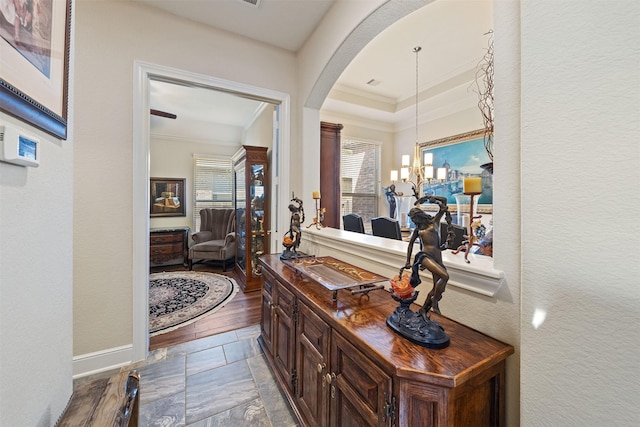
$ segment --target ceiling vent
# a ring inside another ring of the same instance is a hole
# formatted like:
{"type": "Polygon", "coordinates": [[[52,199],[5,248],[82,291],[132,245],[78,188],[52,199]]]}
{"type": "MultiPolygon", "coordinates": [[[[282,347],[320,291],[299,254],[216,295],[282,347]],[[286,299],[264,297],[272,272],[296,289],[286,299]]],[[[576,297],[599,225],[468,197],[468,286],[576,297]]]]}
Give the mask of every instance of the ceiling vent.
{"type": "Polygon", "coordinates": [[[241,2],[249,6],[256,7],[254,8],[258,8],[261,6],[262,0],[238,0],[241,2]]]}

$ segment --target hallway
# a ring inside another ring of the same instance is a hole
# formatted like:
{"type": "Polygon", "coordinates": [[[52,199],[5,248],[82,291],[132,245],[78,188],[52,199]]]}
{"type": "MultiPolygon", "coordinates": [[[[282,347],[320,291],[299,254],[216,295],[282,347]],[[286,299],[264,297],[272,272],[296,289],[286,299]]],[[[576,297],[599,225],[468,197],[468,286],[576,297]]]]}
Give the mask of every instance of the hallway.
{"type": "MultiPolygon", "coordinates": [[[[258,324],[251,326],[151,351],[146,361],[121,368],[121,371],[138,370],[140,374],[140,427],[156,426],[169,427],[187,426],[200,427],[227,426],[243,426],[286,427],[298,425],[288,403],[278,388],[276,381],[265,362],[257,338],[261,332],[258,324]]],[[[74,383],[74,387],[116,373],[112,371],[78,379],[74,383]]]]}

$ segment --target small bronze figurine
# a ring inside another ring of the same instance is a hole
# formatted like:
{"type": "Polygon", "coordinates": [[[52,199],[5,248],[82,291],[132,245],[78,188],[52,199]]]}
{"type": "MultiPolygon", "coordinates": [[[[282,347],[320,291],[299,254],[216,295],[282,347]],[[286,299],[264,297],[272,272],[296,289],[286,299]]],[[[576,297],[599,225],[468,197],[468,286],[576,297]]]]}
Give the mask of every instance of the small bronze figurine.
{"type": "Polygon", "coordinates": [[[283,244],[285,250],[280,257],[282,259],[292,259],[300,257],[296,249],[300,246],[301,240],[301,225],[305,219],[304,214],[303,201],[293,195],[291,202],[288,207],[291,214],[290,221],[290,228],[283,238],[283,244]]]}
{"type": "Polygon", "coordinates": [[[396,218],[396,207],[397,203],[396,198],[398,195],[395,190],[396,188],[394,184],[392,184],[387,188],[385,190],[385,194],[387,198],[387,200],[389,204],[389,217],[392,218],[396,218]]]}

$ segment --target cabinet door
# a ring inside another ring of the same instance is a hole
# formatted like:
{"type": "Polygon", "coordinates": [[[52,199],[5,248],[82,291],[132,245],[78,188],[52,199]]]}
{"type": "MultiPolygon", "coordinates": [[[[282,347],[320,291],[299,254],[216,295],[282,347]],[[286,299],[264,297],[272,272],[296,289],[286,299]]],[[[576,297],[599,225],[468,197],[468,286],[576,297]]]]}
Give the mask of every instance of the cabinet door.
{"type": "Polygon", "coordinates": [[[386,415],[386,404],[392,393],[392,381],[390,376],[385,373],[366,356],[347,341],[338,333],[333,331],[331,339],[331,367],[330,402],[331,426],[391,426],[391,420],[386,415]]]}
{"type": "Polygon", "coordinates": [[[244,292],[260,290],[261,281],[261,265],[258,260],[261,255],[270,253],[269,246],[270,225],[269,214],[269,183],[268,148],[243,145],[239,151],[233,156],[235,176],[235,184],[236,230],[237,237],[236,242],[236,270],[239,274],[239,284],[244,292]]]}
{"type": "Polygon", "coordinates": [[[292,384],[292,375],[294,367],[295,337],[294,311],[296,302],[296,298],[291,292],[278,283],[272,290],[273,294],[275,311],[273,337],[273,357],[276,370],[280,373],[291,393],[293,389],[292,384]]]}
{"type": "Polygon", "coordinates": [[[269,253],[268,244],[266,237],[265,221],[267,213],[265,203],[266,195],[265,178],[266,164],[258,163],[250,165],[249,170],[250,174],[249,181],[250,184],[248,189],[250,197],[249,205],[250,215],[250,224],[248,224],[252,238],[250,250],[250,260],[246,261],[250,264],[250,271],[247,271],[247,276],[254,278],[259,278],[261,274],[261,266],[257,258],[265,253],[269,253]]]}
{"type": "Polygon", "coordinates": [[[296,403],[306,422],[309,426],[326,426],[328,414],[328,385],[325,376],[329,374],[328,365],[330,333],[330,327],[304,304],[299,301],[299,317],[297,333],[298,339],[296,347],[298,380],[296,395],[296,403]]]}
{"type": "Polygon", "coordinates": [[[246,216],[246,196],[245,175],[246,175],[244,162],[235,167],[235,182],[234,186],[235,190],[235,197],[234,195],[236,214],[236,264],[242,275],[246,278],[246,253],[247,249],[246,216]]]}
{"type": "Polygon", "coordinates": [[[271,284],[266,279],[264,282],[264,287],[262,293],[261,320],[261,335],[262,341],[266,347],[266,350],[271,354],[273,354],[272,339],[273,324],[272,320],[274,316],[273,313],[273,299],[270,290],[271,284]],[[267,286],[269,287],[269,291],[267,291],[267,286]]]}

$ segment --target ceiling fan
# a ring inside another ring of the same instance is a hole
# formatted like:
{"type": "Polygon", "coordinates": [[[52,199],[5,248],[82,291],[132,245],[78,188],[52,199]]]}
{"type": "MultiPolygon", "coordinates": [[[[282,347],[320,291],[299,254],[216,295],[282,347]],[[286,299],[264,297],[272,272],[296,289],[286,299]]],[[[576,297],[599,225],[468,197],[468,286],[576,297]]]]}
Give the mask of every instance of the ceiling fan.
{"type": "Polygon", "coordinates": [[[172,113],[170,113],[163,111],[154,109],[150,109],[150,113],[151,115],[155,115],[161,117],[172,119],[176,119],[177,117],[177,115],[172,113]]]}

